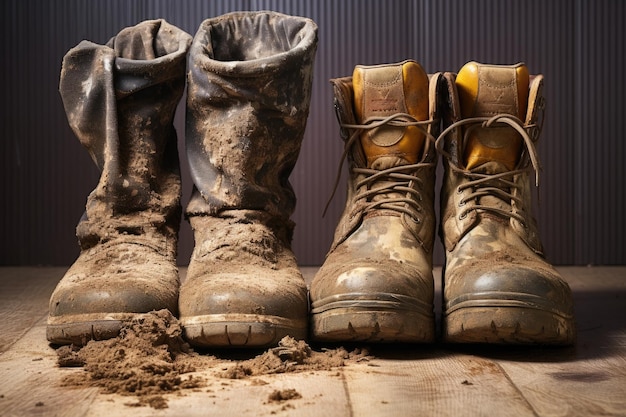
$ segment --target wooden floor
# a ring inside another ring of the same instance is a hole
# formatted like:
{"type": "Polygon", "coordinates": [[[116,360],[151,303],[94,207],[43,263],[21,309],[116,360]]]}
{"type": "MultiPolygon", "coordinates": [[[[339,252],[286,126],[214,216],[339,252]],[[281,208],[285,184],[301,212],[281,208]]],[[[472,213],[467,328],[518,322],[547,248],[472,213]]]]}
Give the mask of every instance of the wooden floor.
{"type": "MultiPolygon", "coordinates": [[[[161,410],[144,407],[128,407],[128,397],[100,394],[96,388],[74,389],[60,387],[62,376],[81,370],[57,367],[55,351],[44,340],[48,298],[65,268],[0,268],[0,416],[210,416],[253,416],[278,415],[301,416],[620,416],[626,416],[626,267],[564,267],[558,268],[574,290],[579,337],[575,348],[456,347],[439,344],[418,347],[398,346],[372,347],[374,359],[329,371],[263,376],[266,385],[253,384],[248,380],[215,380],[209,388],[188,392],[184,396],[172,394],[167,397],[169,407],[161,410]],[[303,396],[280,404],[267,401],[271,391],[290,388],[303,396]]],[[[304,275],[310,280],[316,268],[303,268],[304,275]]]]}

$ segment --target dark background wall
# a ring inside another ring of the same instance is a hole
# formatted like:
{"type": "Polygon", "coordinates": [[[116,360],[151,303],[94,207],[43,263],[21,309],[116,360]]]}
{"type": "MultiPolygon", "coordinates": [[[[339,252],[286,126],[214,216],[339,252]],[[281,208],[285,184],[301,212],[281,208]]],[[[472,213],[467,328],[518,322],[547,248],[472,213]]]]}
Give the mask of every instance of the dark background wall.
{"type": "MultiPolygon", "coordinates": [[[[4,0],[1,5],[0,78],[1,121],[0,212],[0,265],[69,265],[79,253],[73,231],[83,211],[87,195],[97,184],[98,172],[69,129],[57,89],[61,60],[66,51],[84,39],[103,44],[121,29],[145,19],[162,18],[194,35],[202,20],[235,10],[274,10],[313,18],[319,26],[319,43],[310,116],[300,158],[291,178],[298,196],[294,249],[302,265],[317,265],[322,262],[344,202],[344,181],[325,218],[320,215],[330,193],[342,149],[333,112],[329,78],[350,75],[355,64],[376,64],[414,58],[429,71],[456,71],[469,60],[507,64],[524,61],[533,73],[543,73],[546,79],[547,114],[539,149],[543,166],[537,215],[549,260],[556,264],[626,264],[625,177],[625,44],[626,1],[618,0],[424,0],[420,1],[326,0],[261,1],[155,0],[4,0]]],[[[179,264],[187,264],[194,240],[186,221],[181,227],[179,264]]],[[[184,156],[184,104],[180,105],[176,119],[181,156],[184,156]]],[[[191,191],[186,162],[182,159],[185,204],[191,191]]],[[[442,263],[441,247],[436,248],[436,263],[442,263]]]]}

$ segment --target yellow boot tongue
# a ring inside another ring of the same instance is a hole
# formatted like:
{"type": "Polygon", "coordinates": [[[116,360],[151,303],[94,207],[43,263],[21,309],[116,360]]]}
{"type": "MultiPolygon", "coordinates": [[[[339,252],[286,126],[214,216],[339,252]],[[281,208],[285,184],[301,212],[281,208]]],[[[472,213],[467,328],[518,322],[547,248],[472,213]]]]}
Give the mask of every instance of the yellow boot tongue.
{"type": "MultiPolygon", "coordinates": [[[[420,120],[428,120],[428,76],[420,65],[412,60],[396,64],[369,66],[356,66],[353,75],[354,104],[357,123],[364,124],[400,113],[406,113],[420,120]]],[[[383,169],[395,166],[415,163],[419,161],[423,150],[425,138],[423,132],[416,126],[402,127],[386,125],[370,130],[364,130],[360,137],[361,143],[369,168],[383,169]]]]}
{"type": "MultiPolygon", "coordinates": [[[[523,64],[504,66],[488,65],[471,62],[463,67],[459,72],[456,79],[456,84],[459,95],[462,118],[479,117],[489,117],[501,114],[509,114],[524,120],[527,108],[529,81],[528,68],[523,64]]],[[[522,138],[512,127],[505,127],[475,128],[470,133],[464,149],[464,161],[466,169],[478,169],[490,173],[506,172],[515,169],[522,151],[522,138]]]]}

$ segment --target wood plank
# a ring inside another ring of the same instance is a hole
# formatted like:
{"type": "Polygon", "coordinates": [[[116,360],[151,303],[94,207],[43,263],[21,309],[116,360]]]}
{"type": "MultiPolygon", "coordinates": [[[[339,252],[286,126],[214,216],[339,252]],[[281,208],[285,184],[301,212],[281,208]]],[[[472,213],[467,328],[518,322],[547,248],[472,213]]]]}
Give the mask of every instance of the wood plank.
{"type": "Polygon", "coordinates": [[[624,268],[608,267],[574,268],[557,268],[569,283],[574,293],[578,334],[577,347],[569,349],[543,349],[518,350],[507,358],[502,358],[499,363],[540,416],[626,416],[626,277],[624,268]]]}
{"type": "MultiPolygon", "coordinates": [[[[136,403],[135,397],[101,393],[95,388],[70,388],[61,386],[62,379],[71,373],[84,372],[80,369],[60,368],[56,365],[56,353],[45,341],[45,318],[41,320],[6,352],[0,356],[0,408],[2,416],[36,416],[43,415],[109,417],[131,415],[135,417],[146,416],[203,416],[217,414],[221,416],[233,416],[252,415],[258,416],[283,415],[316,417],[322,413],[341,417],[350,415],[348,403],[340,370],[267,375],[241,380],[226,379],[215,376],[215,372],[221,370],[221,365],[191,374],[205,378],[208,383],[204,388],[163,395],[168,403],[168,408],[160,410],[144,407],[133,407],[126,405],[136,403]],[[281,402],[270,401],[270,396],[275,390],[294,389],[302,397],[281,402]]],[[[230,365],[225,360],[223,366],[230,365]]]]}
{"type": "Polygon", "coordinates": [[[535,416],[534,412],[526,400],[511,383],[498,364],[492,361],[465,354],[454,354],[440,350],[433,352],[426,350],[415,352],[404,351],[394,353],[395,359],[378,359],[380,352],[376,354],[377,358],[369,364],[360,364],[358,368],[352,367],[346,369],[346,379],[354,416],[401,416],[405,415],[468,416],[535,416]]]}
{"type": "Polygon", "coordinates": [[[500,364],[520,391],[533,407],[538,415],[555,417],[564,416],[624,416],[626,412],[626,368],[623,361],[619,364],[615,361],[608,361],[600,359],[537,364],[533,362],[500,361],[500,364]]]}
{"type": "MultiPolygon", "coordinates": [[[[76,416],[102,416],[110,417],[130,415],[138,416],[202,416],[215,414],[223,416],[240,416],[244,415],[267,416],[273,415],[316,416],[321,412],[331,415],[349,416],[349,407],[340,370],[268,375],[242,380],[233,380],[216,377],[215,373],[220,367],[203,370],[193,374],[207,379],[209,385],[201,389],[163,395],[168,402],[168,408],[161,410],[144,407],[131,407],[127,405],[137,401],[133,397],[100,393],[97,388],[70,388],[61,386],[62,379],[71,373],[84,372],[80,369],[60,368],[56,365],[56,352],[48,344],[45,337],[46,316],[36,309],[30,309],[30,314],[37,310],[38,322],[27,331],[0,356],[0,415],[5,416],[37,416],[41,415],[76,416]],[[301,397],[282,402],[270,401],[270,394],[275,390],[295,389],[301,397]]],[[[2,305],[2,317],[8,314],[2,305]]],[[[229,361],[223,361],[224,366],[230,365],[229,361]]]]}
{"type": "Polygon", "coordinates": [[[626,281],[623,267],[595,268],[575,268],[558,268],[573,288],[577,311],[579,338],[576,348],[544,349],[540,348],[495,346],[491,347],[436,346],[436,351],[422,359],[409,351],[401,361],[383,361],[376,377],[355,374],[353,369],[347,370],[349,390],[355,415],[368,415],[368,410],[375,409],[377,415],[398,415],[414,413],[424,415],[512,415],[560,416],[565,415],[623,415],[626,408],[626,354],[624,333],[626,312],[626,281]],[[476,369],[482,371],[477,381],[476,369]],[[474,391],[468,391],[468,384],[474,391]]]}
{"type": "Polygon", "coordinates": [[[203,417],[209,415],[217,415],[226,417],[255,416],[288,416],[317,417],[324,415],[343,417],[350,417],[347,399],[343,390],[343,384],[336,370],[302,374],[282,374],[262,376],[248,380],[226,380],[217,378],[206,372],[196,373],[207,378],[209,386],[193,392],[186,392],[182,395],[172,394],[166,396],[169,408],[158,410],[145,407],[133,408],[123,405],[134,402],[132,398],[118,395],[98,395],[91,405],[86,417],[114,417],[132,413],[133,417],[166,416],[176,416],[203,417]],[[285,401],[270,401],[269,397],[274,391],[292,389],[299,393],[302,397],[285,401]]]}
{"type": "Polygon", "coordinates": [[[0,302],[2,318],[0,322],[0,353],[6,350],[21,337],[43,316],[47,314],[49,298],[56,285],[66,271],[66,267],[49,268],[27,267],[1,267],[0,272],[0,302]]]}
{"type": "Polygon", "coordinates": [[[75,369],[59,369],[56,365],[56,352],[47,344],[45,336],[46,320],[44,316],[15,343],[6,351],[0,355],[0,369],[2,373],[0,380],[0,409],[3,416],[18,416],[22,417],[46,415],[76,417],[85,415],[97,393],[97,389],[87,389],[77,390],[64,388],[60,386],[61,379],[70,372],[81,372],[75,369]]]}
{"type": "Polygon", "coordinates": [[[320,267],[313,267],[307,266],[309,267],[301,267],[299,268],[308,286],[310,286],[311,283],[315,275],[319,268],[320,267]]]}
{"type": "MultiPolygon", "coordinates": [[[[626,267],[558,268],[573,288],[579,334],[577,345],[572,348],[473,347],[434,345],[417,347],[397,346],[380,346],[372,348],[373,359],[333,371],[265,376],[243,380],[224,380],[213,375],[214,369],[205,369],[197,373],[207,378],[209,386],[193,391],[167,395],[169,408],[162,410],[124,405],[135,400],[131,397],[101,394],[95,389],[72,389],[59,386],[62,377],[81,369],[59,369],[56,365],[56,355],[45,339],[45,319],[49,295],[66,268],[0,268],[0,338],[5,350],[0,355],[0,414],[10,416],[60,415],[67,416],[120,416],[233,415],[347,416],[448,415],[549,416],[626,415],[626,267]],[[269,402],[269,394],[280,389],[295,389],[303,397],[281,403],[269,402]]],[[[309,283],[317,268],[303,268],[303,274],[309,283]]],[[[181,268],[182,278],[187,269],[181,268]]]]}

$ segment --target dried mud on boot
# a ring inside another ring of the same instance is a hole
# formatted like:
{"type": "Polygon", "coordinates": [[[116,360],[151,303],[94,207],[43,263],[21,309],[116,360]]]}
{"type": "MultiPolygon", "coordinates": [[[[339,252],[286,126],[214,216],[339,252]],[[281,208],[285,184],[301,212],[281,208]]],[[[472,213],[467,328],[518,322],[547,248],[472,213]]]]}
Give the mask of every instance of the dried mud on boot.
{"type": "MultiPolygon", "coordinates": [[[[62,379],[62,386],[73,388],[98,387],[104,394],[116,394],[133,398],[124,404],[131,407],[148,406],[157,409],[168,408],[167,394],[183,394],[188,390],[196,391],[228,379],[244,379],[250,377],[283,373],[330,370],[368,359],[368,351],[363,349],[349,351],[342,347],[315,351],[306,342],[289,337],[283,338],[277,345],[248,360],[236,360],[224,356],[220,357],[196,352],[183,340],[180,323],[167,309],[144,314],[125,322],[117,338],[100,341],[91,340],[83,347],[71,345],[61,347],[57,349],[59,367],[83,367],[84,372],[73,373],[62,379]]],[[[263,385],[270,383],[263,380],[263,385]]]]}

